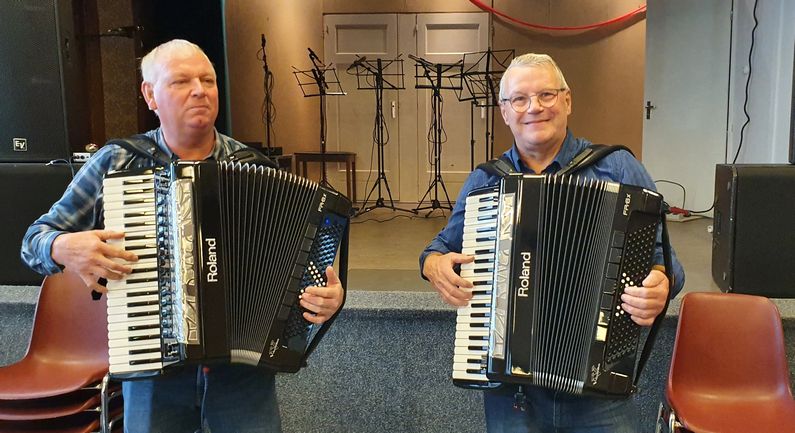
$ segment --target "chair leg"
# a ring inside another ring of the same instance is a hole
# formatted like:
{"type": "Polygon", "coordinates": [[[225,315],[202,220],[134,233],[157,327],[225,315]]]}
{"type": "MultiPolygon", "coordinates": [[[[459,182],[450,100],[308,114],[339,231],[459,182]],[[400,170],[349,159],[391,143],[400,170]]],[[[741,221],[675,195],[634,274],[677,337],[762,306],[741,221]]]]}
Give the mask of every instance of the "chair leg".
{"type": "Polygon", "coordinates": [[[102,380],[100,393],[101,397],[100,424],[100,433],[108,433],[109,401],[108,389],[109,383],[109,374],[106,374],[102,380]]]}
{"type": "Polygon", "coordinates": [[[655,433],[686,433],[690,432],[676,418],[675,410],[668,405],[666,401],[662,401],[659,406],[656,425],[655,428],[655,433]]]}

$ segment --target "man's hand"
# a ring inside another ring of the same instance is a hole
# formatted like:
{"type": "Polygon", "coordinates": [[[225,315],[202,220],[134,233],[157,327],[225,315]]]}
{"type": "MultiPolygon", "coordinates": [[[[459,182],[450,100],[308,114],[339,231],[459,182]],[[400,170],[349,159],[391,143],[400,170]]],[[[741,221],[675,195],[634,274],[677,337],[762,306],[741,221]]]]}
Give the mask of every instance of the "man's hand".
{"type": "Polygon", "coordinates": [[[468,301],[472,296],[471,289],[473,285],[471,282],[461,277],[455,272],[454,267],[457,264],[469,263],[473,261],[474,257],[452,252],[442,255],[437,253],[428,255],[425,260],[423,268],[423,275],[430,281],[432,285],[438,292],[443,301],[454,306],[466,306],[468,301]]]}
{"type": "Polygon", "coordinates": [[[332,317],[340,308],[342,304],[344,295],[344,289],[340,281],[333,268],[330,265],[326,270],[327,283],[325,287],[311,286],[306,288],[304,292],[300,297],[300,305],[308,311],[303,313],[303,317],[308,321],[315,324],[322,324],[332,317]]]}
{"type": "Polygon", "coordinates": [[[651,326],[654,320],[662,311],[665,305],[669,292],[669,282],[667,276],[662,272],[658,270],[652,270],[642,283],[642,287],[627,287],[621,297],[622,302],[621,306],[624,311],[630,314],[633,321],[639,325],[644,326],[651,326]]]}
{"type": "Polygon", "coordinates": [[[124,237],[124,233],[106,230],[92,230],[88,231],[62,234],[56,237],[52,245],[51,256],[55,262],[65,267],[79,276],[89,288],[101,293],[107,292],[106,288],[98,283],[99,278],[104,278],[108,280],[119,280],[133,271],[131,267],[114,260],[118,259],[129,262],[135,262],[139,259],[135,254],[105,243],[109,239],[120,239],[124,237]]]}

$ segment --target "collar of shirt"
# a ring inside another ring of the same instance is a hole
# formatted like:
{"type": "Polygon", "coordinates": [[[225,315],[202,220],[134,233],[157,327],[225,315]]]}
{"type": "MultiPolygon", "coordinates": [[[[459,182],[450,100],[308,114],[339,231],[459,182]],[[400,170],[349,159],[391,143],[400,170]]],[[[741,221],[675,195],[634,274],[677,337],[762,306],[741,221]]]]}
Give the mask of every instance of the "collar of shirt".
{"type": "MultiPolygon", "coordinates": [[[[172,161],[179,159],[173,152],[166,143],[162,132],[162,128],[157,128],[155,136],[155,141],[162,152],[172,161]]],[[[213,149],[204,159],[222,160],[222,146],[221,135],[214,129],[215,144],[213,149]]]]}
{"type": "MultiPolygon", "coordinates": [[[[543,171],[543,173],[554,173],[569,164],[574,157],[581,151],[584,146],[580,141],[574,138],[570,130],[567,129],[567,133],[562,146],[558,153],[553,160],[543,171]]],[[[521,159],[515,143],[512,147],[506,154],[518,171],[525,173],[536,174],[533,170],[525,166],[521,159]]]]}

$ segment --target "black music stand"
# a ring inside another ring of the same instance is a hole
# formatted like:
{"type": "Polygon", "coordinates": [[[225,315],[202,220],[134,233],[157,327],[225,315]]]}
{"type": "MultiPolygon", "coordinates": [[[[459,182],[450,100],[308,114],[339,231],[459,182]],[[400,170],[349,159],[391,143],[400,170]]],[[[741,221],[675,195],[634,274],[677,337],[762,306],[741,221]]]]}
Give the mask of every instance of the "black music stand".
{"type": "MultiPolygon", "coordinates": [[[[326,154],[326,113],[325,100],[326,96],[339,96],[347,94],[342,89],[336,70],[331,64],[325,65],[317,56],[311,48],[308,48],[309,53],[309,57],[313,64],[312,69],[306,70],[299,70],[293,66],[295,76],[304,97],[320,97],[320,149],[321,155],[326,154]]],[[[321,156],[321,179],[319,183],[324,186],[334,189],[328,181],[326,173],[326,160],[321,156]]]]}
{"type": "Polygon", "coordinates": [[[375,125],[373,133],[374,144],[377,149],[378,163],[378,176],[362,204],[362,209],[354,216],[357,216],[381,207],[408,212],[417,214],[415,210],[397,208],[394,203],[385,173],[384,148],[389,139],[388,131],[383,114],[383,89],[398,90],[405,89],[404,80],[403,61],[399,56],[395,59],[386,60],[379,58],[372,60],[368,60],[364,57],[360,57],[348,68],[347,73],[357,76],[357,88],[361,90],[375,90],[375,125]],[[376,188],[378,192],[378,196],[373,205],[368,207],[367,203],[376,188]],[[381,186],[382,180],[389,199],[389,205],[385,204],[381,186]]]}
{"type": "Polygon", "coordinates": [[[456,93],[459,101],[471,101],[470,126],[471,135],[470,148],[471,170],[475,169],[474,156],[475,141],[474,134],[474,113],[477,108],[486,109],[485,150],[485,160],[490,160],[494,158],[494,121],[495,107],[499,106],[499,85],[502,75],[510,64],[515,55],[514,50],[490,50],[464,54],[462,61],[464,65],[461,76],[462,84],[462,90],[456,93]]]}
{"type": "Polygon", "coordinates": [[[421,58],[408,54],[410,58],[415,61],[415,73],[416,83],[415,88],[432,90],[431,102],[432,116],[432,122],[429,131],[429,140],[433,146],[432,152],[433,178],[428,188],[415,209],[415,213],[421,210],[431,209],[425,216],[428,217],[435,209],[453,209],[452,205],[441,175],[441,159],[442,145],[446,139],[446,133],[444,132],[442,111],[443,101],[441,94],[441,89],[456,90],[461,90],[461,78],[463,63],[460,61],[453,64],[433,63],[421,58]],[[446,197],[446,207],[441,204],[438,197],[438,189],[440,185],[446,197]],[[430,205],[423,207],[422,205],[426,198],[430,197],[430,205]],[[432,191],[434,196],[429,197],[432,191]]]}

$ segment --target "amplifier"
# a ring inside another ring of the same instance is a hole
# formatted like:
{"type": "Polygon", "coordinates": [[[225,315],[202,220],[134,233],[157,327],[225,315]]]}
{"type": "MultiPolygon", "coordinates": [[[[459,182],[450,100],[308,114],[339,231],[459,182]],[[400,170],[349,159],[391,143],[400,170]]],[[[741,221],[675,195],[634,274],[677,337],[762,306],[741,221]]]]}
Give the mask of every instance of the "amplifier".
{"type": "Polygon", "coordinates": [[[795,166],[782,164],[718,164],[715,173],[715,199],[712,254],[712,272],[713,278],[722,291],[758,295],[777,298],[795,298],[795,166]]]}
{"type": "MultiPolygon", "coordinates": [[[[22,239],[30,224],[49,209],[62,195],[72,179],[72,170],[67,164],[51,165],[40,163],[0,163],[0,200],[3,204],[3,212],[0,212],[0,279],[0,285],[40,285],[43,277],[29,269],[21,260],[20,253],[22,239]]],[[[74,170],[77,171],[81,165],[74,164],[74,170]]]]}

